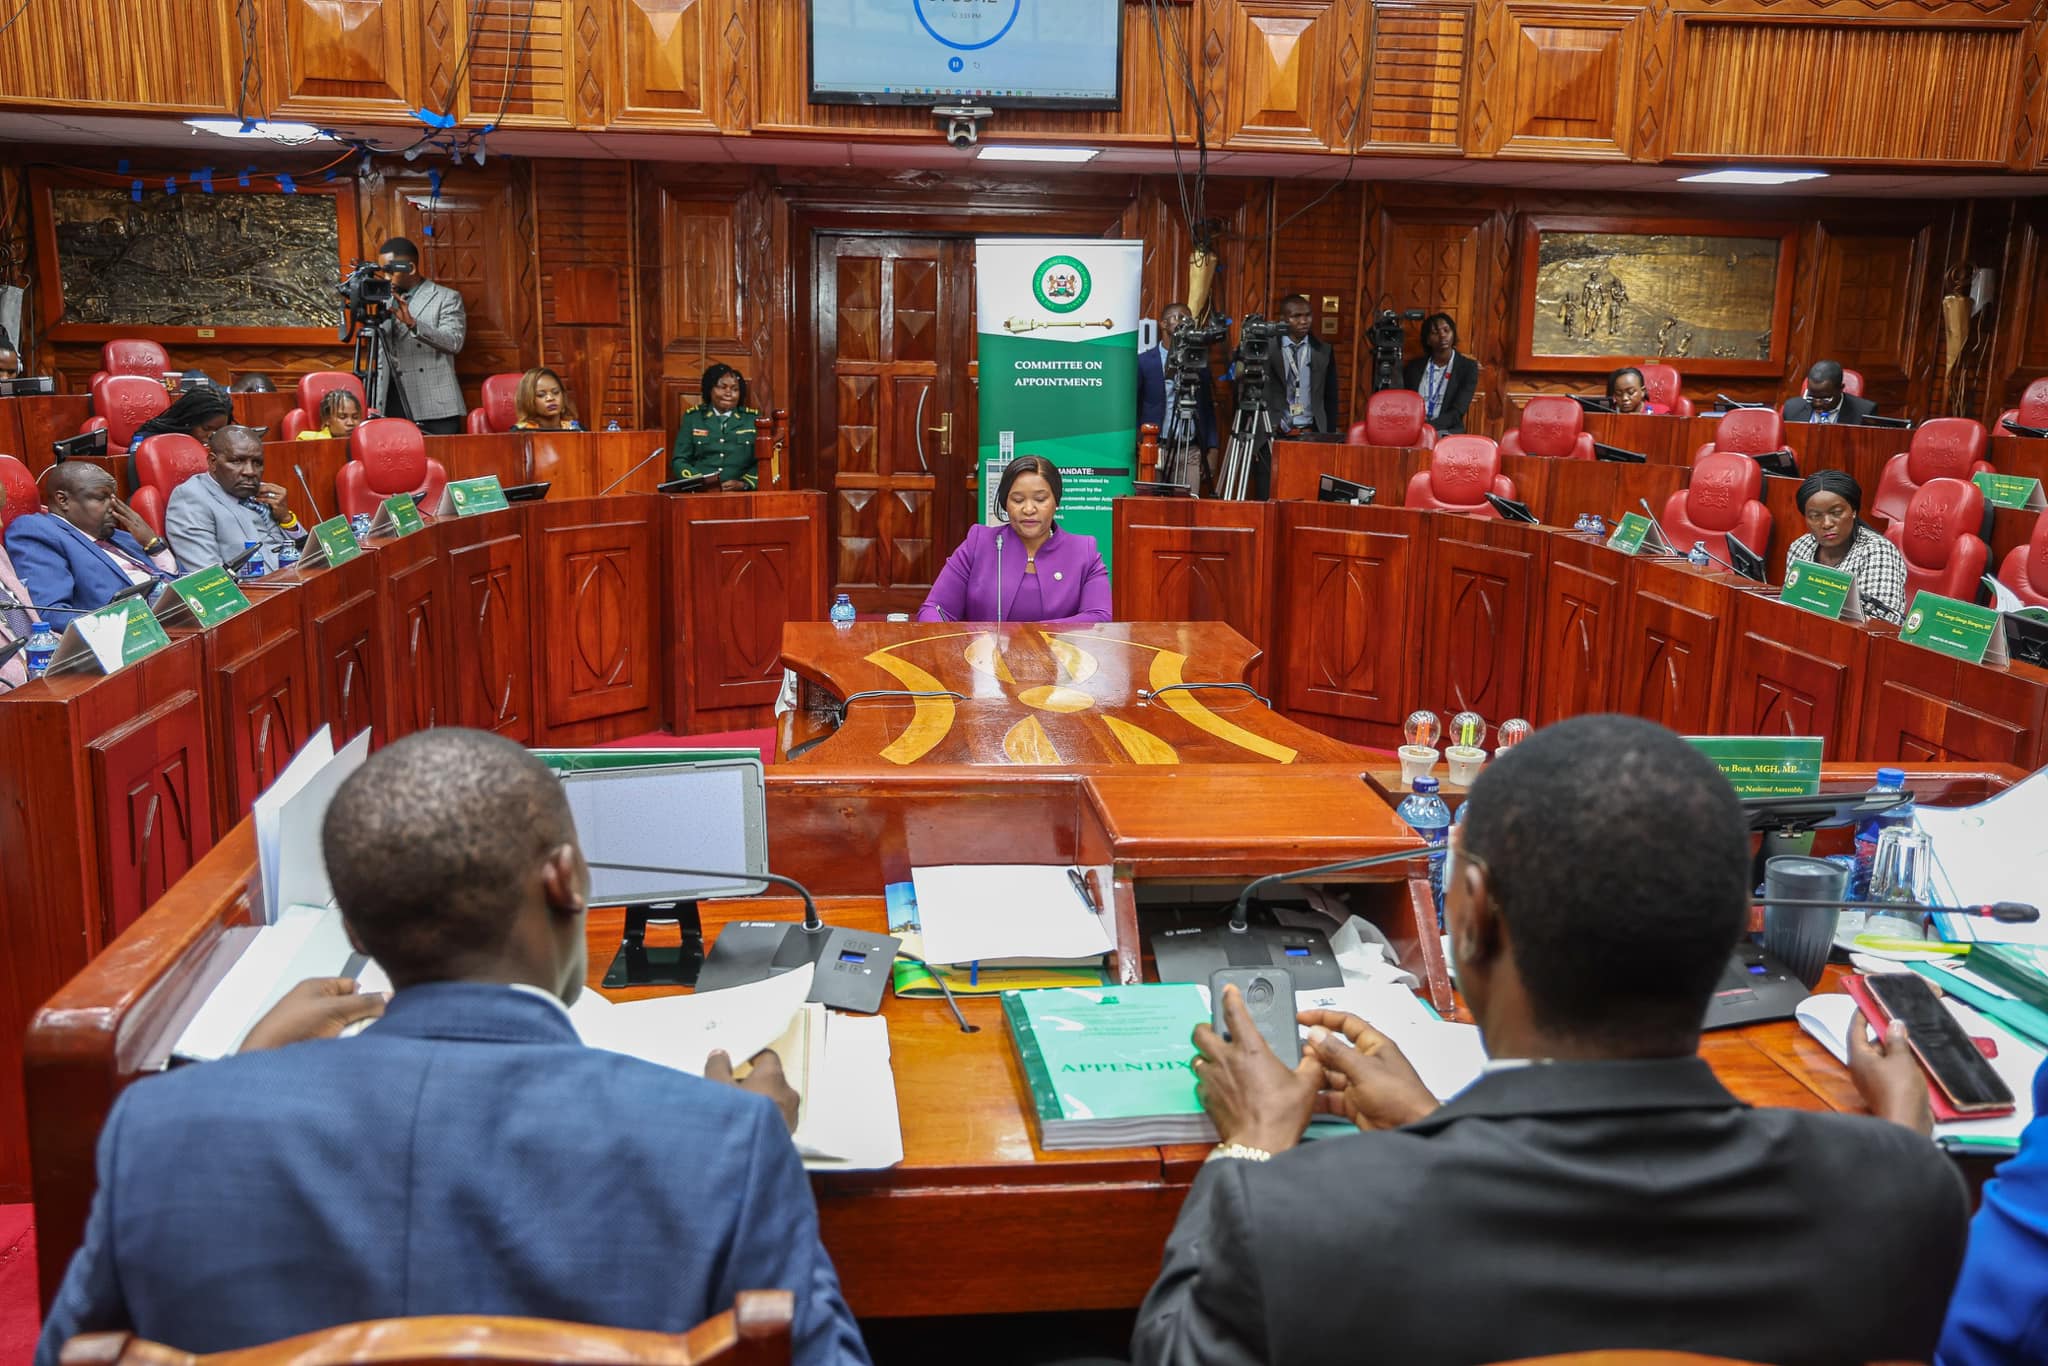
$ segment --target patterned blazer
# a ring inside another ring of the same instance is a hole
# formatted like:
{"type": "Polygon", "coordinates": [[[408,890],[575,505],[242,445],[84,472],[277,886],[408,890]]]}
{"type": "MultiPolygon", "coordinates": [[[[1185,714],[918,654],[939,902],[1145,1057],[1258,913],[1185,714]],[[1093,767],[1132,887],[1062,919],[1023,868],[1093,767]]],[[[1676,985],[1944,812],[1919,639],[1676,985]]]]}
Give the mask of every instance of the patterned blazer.
{"type": "Polygon", "coordinates": [[[406,297],[417,327],[408,330],[393,314],[381,324],[386,342],[386,362],[380,372],[372,406],[382,409],[386,404],[393,375],[402,381],[409,414],[415,421],[464,416],[466,409],[456,372],[455,359],[466,339],[466,310],[459,292],[431,281],[420,281],[406,297]]]}

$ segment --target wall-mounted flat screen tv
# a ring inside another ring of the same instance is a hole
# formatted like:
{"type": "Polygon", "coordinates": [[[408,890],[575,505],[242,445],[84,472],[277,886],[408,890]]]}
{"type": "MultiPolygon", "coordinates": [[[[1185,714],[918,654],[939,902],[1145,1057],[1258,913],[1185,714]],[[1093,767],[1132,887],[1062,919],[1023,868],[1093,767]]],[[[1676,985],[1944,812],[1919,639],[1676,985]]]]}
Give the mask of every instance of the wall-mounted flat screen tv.
{"type": "Polygon", "coordinates": [[[817,104],[926,105],[978,104],[994,108],[1114,109],[1119,108],[1124,0],[810,0],[810,99],[817,104]]]}

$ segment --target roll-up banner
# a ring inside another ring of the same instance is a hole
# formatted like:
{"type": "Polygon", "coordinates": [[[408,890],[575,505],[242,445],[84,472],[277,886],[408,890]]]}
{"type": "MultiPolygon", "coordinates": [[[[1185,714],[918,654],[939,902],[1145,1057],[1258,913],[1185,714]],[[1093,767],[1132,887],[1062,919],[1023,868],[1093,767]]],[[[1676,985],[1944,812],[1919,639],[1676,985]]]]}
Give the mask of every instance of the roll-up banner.
{"type": "Polygon", "coordinates": [[[1057,520],[1065,530],[1093,536],[1112,571],[1112,499],[1131,493],[1136,465],[1136,364],[1142,242],[1098,239],[996,238],[976,241],[980,500],[984,522],[996,523],[995,490],[1003,468],[1015,455],[1044,455],[1061,469],[1063,487],[1057,520]]]}

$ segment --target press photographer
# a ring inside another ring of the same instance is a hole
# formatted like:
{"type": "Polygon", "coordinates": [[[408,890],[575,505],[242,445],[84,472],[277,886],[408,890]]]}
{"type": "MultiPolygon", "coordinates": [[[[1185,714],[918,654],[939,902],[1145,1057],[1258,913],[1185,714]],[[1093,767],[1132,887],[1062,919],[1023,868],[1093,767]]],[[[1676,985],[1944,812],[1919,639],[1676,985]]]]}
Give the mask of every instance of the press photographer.
{"type": "Polygon", "coordinates": [[[411,240],[397,236],[386,241],[379,252],[379,271],[393,291],[387,312],[375,325],[381,337],[383,355],[370,396],[372,405],[386,416],[409,417],[426,434],[452,435],[461,433],[466,409],[457,377],[455,359],[466,338],[466,312],[461,296],[454,290],[424,279],[419,272],[419,250],[411,240]]]}

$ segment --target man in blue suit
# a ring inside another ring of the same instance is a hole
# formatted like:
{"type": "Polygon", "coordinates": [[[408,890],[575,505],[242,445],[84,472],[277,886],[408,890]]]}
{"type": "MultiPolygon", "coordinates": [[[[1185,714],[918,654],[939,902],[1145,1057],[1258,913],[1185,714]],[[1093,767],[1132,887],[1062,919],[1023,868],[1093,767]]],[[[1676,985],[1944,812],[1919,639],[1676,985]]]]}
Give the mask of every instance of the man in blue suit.
{"type": "MultiPolygon", "coordinates": [[[[1177,329],[1193,320],[1186,305],[1174,301],[1163,310],[1159,322],[1159,345],[1139,354],[1137,362],[1138,424],[1154,424],[1162,429],[1162,457],[1166,446],[1166,422],[1174,403],[1166,368],[1177,329]]],[[[1202,382],[1196,390],[1194,444],[1212,481],[1218,464],[1219,438],[1211,388],[1212,380],[1205,362],[1202,382]]]]}
{"type": "Polygon", "coordinates": [[[178,563],[168,542],[116,495],[113,477],[98,466],[74,461],[57,464],[47,476],[50,511],[19,517],[7,527],[4,544],[37,608],[93,610],[106,605],[119,592],[137,582],[174,577],[178,563]]]}
{"type": "MultiPolygon", "coordinates": [[[[98,1146],[98,1189],[86,1232],[43,1330],[37,1366],[54,1366],[63,1342],[80,1331],[122,1329],[199,1354],[242,1348],[356,1320],[437,1314],[523,1315],[677,1333],[730,1307],[741,1289],[787,1289],[795,1294],[794,1361],[865,1364],[866,1352],[819,1236],[815,1203],[788,1131],[796,1106],[771,1052],[741,1086],[699,1078],[581,1044],[565,1008],[584,984],[587,870],[559,781],[520,746],[484,732],[440,728],[401,738],[372,757],[337,791],[322,828],[327,870],[352,941],[387,970],[396,991],[381,1020],[355,1038],[318,1040],[176,1070],[131,1086],[112,1110],[98,1146]]],[[[710,1074],[730,1077],[728,1061],[714,1053],[710,1074]]]]}

